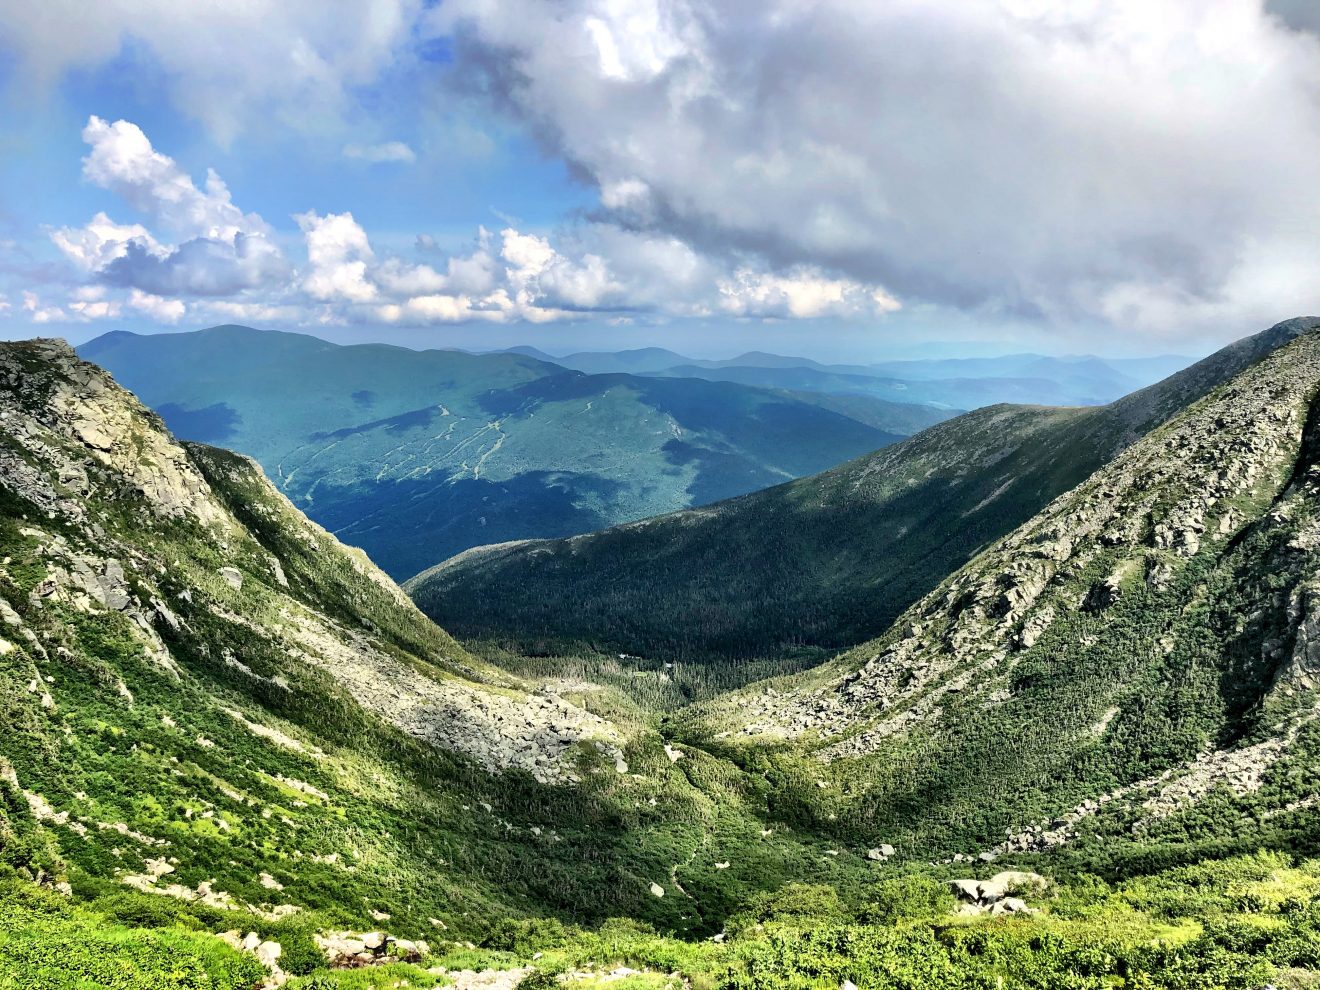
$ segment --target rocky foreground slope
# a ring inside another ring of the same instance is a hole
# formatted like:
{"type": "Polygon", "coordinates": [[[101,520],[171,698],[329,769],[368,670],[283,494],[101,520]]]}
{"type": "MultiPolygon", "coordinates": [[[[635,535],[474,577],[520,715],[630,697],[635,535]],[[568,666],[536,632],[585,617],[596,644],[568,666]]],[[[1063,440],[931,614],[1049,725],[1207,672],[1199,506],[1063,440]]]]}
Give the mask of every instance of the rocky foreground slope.
{"type": "Polygon", "coordinates": [[[613,727],[554,696],[529,694],[496,669],[477,665],[460,647],[416,612],[407,598],[360,551],[350,550],[293,510],[252,461],[221,450],[178,445],[151,414],[99,370],[80,361],[60,342],[36,341],[0,351],[0,421],[5,425],[0,469],[17,518],[10,514],[22,557],[10,557],[6,620],[17,640],[35,652],[33,676],[45,684],[41,660],[53,661],[47,641],[58,641],[56,631],[37,629],[50,620],[74,637],[83,615],[124,633],[170,679],[183,674],[173,652],[202,646],[238,676],[296,694],[298,681],[323,676],[371,713],[434,745],[466,754],[490,769],[520,767],[547,781],[571,775],[565,760],[574,743],[590,739],[610,744],[619,736],[613,727]],[[24,565],[47,572],[31,589],[13,575],[24,565]],[[24,501],[38,511],[20,512],[24,501]]]}
{"type": "Polygon", "coordinates": [[[670,767],[662,752],[629,768],[623,749],[631,734],[560,693],[571,686],[524,682],[474,659],[429,620],[359,551],[349,550],[297,513],[246,457],[174,441],[155,415],[60,341],[0,344],[0,759],[0,857],[26,874],[74,891],[133,890],[202,910],[329,929],[383,927],[419,938],[506,913],[559,904],[643,903],[678,916],[648,892],[669,870],[668,851],[615,855],[620,830],[598,827],[618,818],[607,792],[636,780],[650,796],[660,785],[646,767],[670,767]]]}
{"type": "Polygon", "coordinates": [[[416,577],[405,586],[424,611],[461,637],[492,637],[530,652],[594,648],[668,659],[722,660],[769,656],[805,648],[837,650],[883,633],[899,614],[985,545],[1009,532],[1179,410],[1320,321],[1298,318],[1247,338],[1152,386],[1103,407],[1065,408],[999,405],[957,417],[898,444],[818,475],[724,502],[568,539],[524,541],[472,549],[416,577]]]}
{"type": "Polygon", "coordinates": [[[1320,320],[1294,324],[1295,338],[1195,402],[959,569],[904,613],[885,635],[796,680],[755,686],[684,716],[689,738],[736,751],[791,744],[797,774],[816,778],[817,794],[806,815],[864,830],[883,825],[918,848],[993,854],[1065,844],[1083,838],[1102,844],[1196,833],[1221,839],[1255,834],[1265,819],[1310,830],[1315,781],[1309,767],[1320,743],[1317,650],[1320,555],[1320,320]]]}

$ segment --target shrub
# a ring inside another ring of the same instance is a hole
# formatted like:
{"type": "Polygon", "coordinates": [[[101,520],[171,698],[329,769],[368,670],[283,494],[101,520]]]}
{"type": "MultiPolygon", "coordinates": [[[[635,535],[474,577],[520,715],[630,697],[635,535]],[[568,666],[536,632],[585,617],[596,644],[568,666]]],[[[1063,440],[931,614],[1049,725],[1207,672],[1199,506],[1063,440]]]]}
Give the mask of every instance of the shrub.
{"type": "Polygon", "coordinates": [[[926,876],[912,875],[883,881],[872,886],[868,891],[869,901],[861,913],[864,921],[877,924],[892,924],[904,918],[928,918],[947,914],[954,907],[954,899],[944,883],[926,876]]]}
{"type": "Polygon", "coordinates": [[[516,990],[559,990],[560,984],[556,974],[546,970],[537,969],[522,978],[516,986],[516,990]]]}
{"type": "Polygon", "coordinates": [[[484,948],[509,952],[526,957],[538,952],[559,948],[566,944],[569,939],[569,930],[557,919],[532,918],[528,919],[503,919],[497,922],[481,944],[484,948]]]}

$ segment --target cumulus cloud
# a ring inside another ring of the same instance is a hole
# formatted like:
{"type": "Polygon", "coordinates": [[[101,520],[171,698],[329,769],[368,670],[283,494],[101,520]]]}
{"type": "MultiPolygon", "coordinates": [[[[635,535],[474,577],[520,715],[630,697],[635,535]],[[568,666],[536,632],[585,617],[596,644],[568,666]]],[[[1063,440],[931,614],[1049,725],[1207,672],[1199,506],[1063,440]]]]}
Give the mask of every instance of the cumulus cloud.
{"type": "Polygon", "coordinates": [[[67,322],[70,318],[68,314],[58,306],[51,306],[43,305],[41,299],[36,293],[25,290],[22,294],[23,302],[23,308],[33,323],[40,324],[55,322],[67,322]]]}
{"type": "Polygon", "coordinates": [[[606,214],[634,230],[677,238],[703,255],[753,257],[802,284],[727,278],[733,306],[795,314],[866,295],[841,284],[882,285],[894,296],[968,310],[1057,320],[1115,319],[1162,331],[1193,321],[1256,321],[1320,304],[1315,162],[1320,160],[1320,37],[1311,31],[1315,4],[1286,0],[1005,0],[897,0],[891,3],[679,0],[447,0],[431,12],[431,29],[460,38],[458,78],[523,119],[551,150],[597,184],[606,214]],[[1284,286],[1272,274],[1279,267],[1309,276],[1284,286]]]}
{"type": "Polygon", "coordinates": [[[98,212],[83,228],[64,227],[51,232],[51,239],[61,252],[85,272],[97,271],[127,253],[130,244],[135,244],[142,251],[157,256],[168,253],[142,224],[116,224],[104,212],[98,212]]]}
{"type": "MultiPolygon", "coordinates": [[[[239,210],[223,180],[211,169],[201,189],[172,158],[156,150],[140,128],[128,121],[108,122],[93,115],[81,134],[91,150],[82,163],[86,180],[121,197],[156,227],[186,239],[174,246],[161,243],[143,223],[119,224],[100,211],[82,228],[63,227],[50,233],[53,243],[77,266],[105,284],[154,296],[228,296],[247,290],[271,286],[287,278],[290,268],[274,240],[271,228],[260,216],[239,210]]],[[[97,317],[116,315],[108,306],[97,317]]]]}
{"type": "Polygon", "coordinates": [[[182,301],[174,299],[167,299],[134,289],[130,293],[128,303],[133,309],[146,315],[159,322],[175,324],[185,315],[186,307],[182,301]]]}
{"type": "Polygon", "coordinates": [[[309,211],[296,217],[305,237],[309,266],[302,285],[313,298],[323,301],[345,300],[351,302],[365,302],[374,299],[378,289],[366,276],[368,264],[375,260],[365,231],[349,213],[321,217],[309,211]]]}
{"type": "Polygon", "coordinates": [[[113,259],[99,270],[98,275],[107,284],[164,296],[230,296],[243,291],[275,284],[288,275],[289,267],[282,254],[271,241],[260,235],[238,233],[229,241],[211,238],[193,238],[163,254],[153,251],[136,241],[127,242],[123,253],[113,259]]]}
{"type": "Polygon", "coordinates": [[[188,315],[301,324],[376,322],[413,325],[475,321],[543,323],[579,319],[609,320],[723,315],[744,318],[880,317],[899,306],[882,287],[801,264],[779,272],[752,256],[723,257],[703,253],[674,234],[582,220],[552,234],[509,225],[495,233],[480,227],[468,248],[445,253],[433,239],[419,234],[416,249],[427,261],[379,253],[353,213],[302,212],[292,217],[302,235],[305,262],[292,262],[278,246],[275,231],[261,216],[240,210],[223,180],[212,170],[200,187],[173,159],[156,149],[136,124],[91,118],[83,134],[90,148],[82,169],[87,180],[119,196],[149,223],[121,223],[100,211],[84,227],[51,229],[48,236],[87,281],[59,305],[43,305],[35,295],[24,304],[33,321],[108,319],[136,312],[170,324],[188,315]]]}
{"type": "Polygon", "coordinates": [[[719,281],[721,308],[732,315],[786,318],[813,318],[827,315],[844,316],[860,313],[892,312],[901,308],[900,303],[882,289],[870,288],[849,280],[826,277],[816,270],[799,269],[787,275],[778,275],[739,269],[731,279],[719,281]]]}
{"type": "Polygon", "coordinates": [[[154,223],[181,235],[231,242],[237,234],[266,236],[270,227],[257,214],[244,214],[233,202],[227,186],[213,170],[209,170],[203,189],[198,189],[189,175],[171,158],[155,150],[145,133],[135,124],[122,120],[111,123],[93,115],[81,134],[91,151],[83,160],[83,175],[93,184],[117,194],[154,223]]]}
{"type": "Polygon", "coordinates": [[[565,232],[560,239],[507,227],[495,234],[482,229],[470,251],[449,256],[443,269],[395,257],[378,259],[365,230],[348,214],[320,216],[311,212],[297,218],[306,238],[309,264],[302,281],[303,290],[320,302],[340,305],[343,319],[422,324],[474,321],[542,323],[580,318],[627,319],[629,314],[646,313],[656,318],[722,315],[751,318],[878,317],[898,309],[900,304],[880,288],[800,267],[784,275],[743,265],[731,274],[717,261],[703,257],[677,239],[627,231],[609,224],[586,224],[565,232]]]}
{"type": "Polygon", "coordinates": [[[189,114],[205,123],[220,138],[226,140],[256,118],[272,116],[286,125],[302,128],[340,119],[354,87],[370,84],[404,59],[423,0],[367,0],[357,3],[326,4],[317,0],[246,0],[242,3],[180,3],[175,0],[45,0],[0,4],[0,39],[19,60],[21,76],[51,83],[67,70],[98,67],[128,49],[141,50],[168,81],[168,94],[189,114]]]}
{"type": "Polygon", "coordinates": [[[416,159],[415,152],[405,143],[398,140],[372,145],[348,144],[343,149],[343,154],[346,158],[365,161],[371,163],[413,163],[416,159]]]}

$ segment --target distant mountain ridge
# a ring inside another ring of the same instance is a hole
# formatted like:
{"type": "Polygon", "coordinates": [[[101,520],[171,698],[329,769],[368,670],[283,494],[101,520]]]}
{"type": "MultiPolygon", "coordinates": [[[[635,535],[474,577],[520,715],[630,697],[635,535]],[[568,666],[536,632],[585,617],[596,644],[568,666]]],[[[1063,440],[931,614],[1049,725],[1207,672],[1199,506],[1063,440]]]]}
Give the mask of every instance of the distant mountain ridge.
{"type": "Polygon", "coordinates": [[[424,610],[463,637],[498,638],[532,652],[597,648],[652,656],[733,660],[807,650],[836,650],[880,634],[912,603],[989,542],[1019,525],[1188,404],[1311,328],[1313,321],[1294,319],[1240,341],[1160,382],[1103,407],[1058,409],[1035,406],[991,406],[944,422],[912,438],[824,473],[720,503],[565,540],[516,542],[471,550],[411,580],[406,587],[424,610]]]}
{"type": "Polygon", "coordinates": [[[158,412],[184,438],[232,448],[256,458],[286,495],[343,540],[362,547],[393,576],[403,578],[472,545],[503,539],[571,534],[745,492],[816,471],[891,442],[944,417],[940,412],[867,400],[860,406],[723,383],[610,374],[592,376],[521,354],[408,349],[377,344],[340,346],[309,336],[227,326],[191,333],[146,335],[113,332],[81,346],[80,354],[106,368],[158,412]]]}
{"type": "Polygon", "coordinates": [[[1103,404],[1160,379],[1190,364],[1192,359],[1172,355],[1146,358],[1104,359],[1090,355],[1054,357],[1028,353],[986,358],[951,358],[878,361],[870,364],[830,364],[807,358],[752,351],[727,359],[694,359],[663,348],[652,347],[614,352],[577,352],[557,358],[530,346],[506,351],[549,361],[589,373],[624,372],[634,374],[730,381],[753,386],[846,395],[864,395],[884,400],[923,404],[949,409],[966,409],[1001,402],[1020,402],[1060,405],[1103,404]]]}

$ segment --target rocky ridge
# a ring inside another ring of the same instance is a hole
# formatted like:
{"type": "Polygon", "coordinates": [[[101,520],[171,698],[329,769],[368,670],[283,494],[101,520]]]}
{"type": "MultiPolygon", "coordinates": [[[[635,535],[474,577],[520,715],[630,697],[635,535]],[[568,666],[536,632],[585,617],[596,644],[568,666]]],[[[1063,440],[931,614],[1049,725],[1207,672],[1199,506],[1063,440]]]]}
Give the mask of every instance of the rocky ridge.
{"type": "MultiPolygon", "coordinates": [[[[556,696],[540,694],[490,668],[475,672],[476,663],[450,640],[440,641],[446,653],[407,663],[369,630],[351,629],[291,590],[281,561],[252,538],[212,485],[243,487],[248,511],[264,510],[327,566],[347,568],[388,601],[376,605],[408,612],[402,622],[429,625],[394,584],[358,551],[350,551],[297,513],[247,458],[175,443],[157,417],[59,340],[0,345],[0,475],[6,488],[46,516],[21,521],[20,530],[45,563],[45,577],[29,592],[32,605],[48,610],[66,608],[83,613],[115,612],[126,619],[145,656],[176,677],[181,674],[165,640],[190,635],[187,613],[200,608],[285,652],[292,661],[325,670],[366,709],[437,746],[465,753],[489,769],[518,767],[545,781],[572,779],[575,744],[597,742],[615,752],[622,737],[614,727],[556,696]],[[199,579],[181,561],[152,556],[115,535],[111,517],[131,494],[134,510],[148,515],[134,522],[152,530],[179,525],[218,549],[224,562],[199,579]]],[[[58,661],[48,633],[38,637],[8,605],[2,618],[43,660],[58,661]]],[[[242,656],[229,656],[230,665],[257,678],[242,656]]]]}
{"type": "Polygon", "coordinates": [[[964,860],[1043,851],[1095,835],[1152,836],[1176,833],[1207,801],[1230,802],[1232,827],[1303,810],[1315,802],[1289,797],[1315,743],[1317,667],[1316,575],[1320,561],[1320,321],[1300,321],[1287,342],[1141,439],[1027,523],[993,543],[900,617],[887,634],[803,675],[757,684],[691,709],[680,717],[679,737],[691,743],[799,754],[806,785],[814,778],[824,821],[875,820],[880,833],[918,844],[943,835],[964,860]],[[945,801],[943,823],[912,816],[912,808],[945,801]],[[906,820],[918,835],[908,838],[894,825],[906,820]],[[974,825],[956,828],[959,814],[974,825]]]}
{"type": "MultiPolygon", "coordinates": [[[[1275,353],[1142,440],[1078,488],[1058,498],[1038,516],[982,553],[907,612],[890,634],[841,657],[833,680],[796,691],[753,690],[737,697],[739,735],[799,738],[811,734],[829,742],[819,752],[827,760],[865,755],[880,740],[941,716],[944,698],[974,691],[993,704],[1018,656],[1042,638],[1059,615],[1080,610],[1101,612],[1122,597],[1124,584],[1137,579],[1155,587],[1167,584],[1177,568],[1207,544],[1225,545],[1248,520],[1247,512],[1267,506],[1288,486],[1320,377],[1320,334],[1312,334],[1275,353]],[[1114,560],[1111,570],[1087,587],[1082,599],[1069,597],[1072,582],[1103,550],[1114,560]]],[[[1309,647],[1304,639],[1298,649],[1301,664],[1309,662],[1309,647]]]]}

